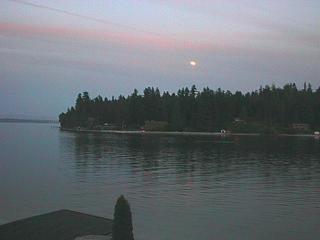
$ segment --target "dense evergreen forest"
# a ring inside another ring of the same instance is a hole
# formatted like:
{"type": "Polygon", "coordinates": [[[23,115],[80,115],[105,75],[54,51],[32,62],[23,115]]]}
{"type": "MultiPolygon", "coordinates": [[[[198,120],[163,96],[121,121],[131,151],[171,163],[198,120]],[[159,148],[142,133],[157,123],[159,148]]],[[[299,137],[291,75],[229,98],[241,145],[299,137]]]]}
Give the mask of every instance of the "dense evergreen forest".
{"type": "Polygon", "coordinates": [[[311,131],[319,129],[320,125],[320,87],[314,91],[310,84],[305,84],[301,90],[293,83],[280,88],[273,86],[265,86],[256,91],[247,93],[224,91],[220,89],[212,90],[208,88],[198,91],[195,86],[180,89],[177,93],[160,92],[158,88],[147,87],[140,95],[136,89],[131,95],[126,97],[122,96],[110,99],[99,96],[92,99],[87,92],[78,95],[75,106],[60,114],[59,119],[62,128],[73,128],[78,127],[99,129],[104,126],[116,126],[120,129],[140,129],[144,126],[146,130],[191,131],[219,131],[223,129],[240,132],[294,132],[293,124],[299,123],[305,126],[302,130],[311,131]]]}

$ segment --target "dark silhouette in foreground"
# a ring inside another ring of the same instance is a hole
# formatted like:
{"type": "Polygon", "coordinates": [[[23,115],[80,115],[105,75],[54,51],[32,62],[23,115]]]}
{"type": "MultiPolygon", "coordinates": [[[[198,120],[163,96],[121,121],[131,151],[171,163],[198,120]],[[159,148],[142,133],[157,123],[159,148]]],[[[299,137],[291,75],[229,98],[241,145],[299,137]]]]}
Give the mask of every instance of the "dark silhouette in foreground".
{"type": "Polygon", "coordinates": [[[112,220],[105,218],[68,210],[61,210],[31,217],[0,225],[0,240],[5,240],[74,240],[76,237],[90,235],[108,235],[111,233],[112,225],[112,220]]]}
{"type": "Polygon", "coordinates": [[[118,199],[115,206],[114,217],[112,229],[112,239],[115,240],[134,240],[133,231],[132,220],[132,216],[129,203],[128,202],[124,197],[122,194],[118,199]]]}

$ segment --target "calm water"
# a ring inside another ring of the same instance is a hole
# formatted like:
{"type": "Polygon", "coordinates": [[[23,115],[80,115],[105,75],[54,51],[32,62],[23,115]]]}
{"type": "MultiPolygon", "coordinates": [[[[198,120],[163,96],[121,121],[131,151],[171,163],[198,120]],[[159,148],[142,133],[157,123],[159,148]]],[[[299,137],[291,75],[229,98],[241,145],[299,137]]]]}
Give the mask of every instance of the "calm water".
{"type": "Polygon", "coordinates": [[[269,239],[319,239],[320,233],[320,141],[312,138],[259,138],[255,137],[227,138],[199,137],[133,136],[102,134],[88,134],[60,132],[56,125],[44,124],[0,123],[0,224],[37,214],[64,208],[112,218],[114,204],[119,194],[124,194],[131,204],[134,221],[134,232],[137,240],[164,240],[171,239],[180,240],[269,239]]]}

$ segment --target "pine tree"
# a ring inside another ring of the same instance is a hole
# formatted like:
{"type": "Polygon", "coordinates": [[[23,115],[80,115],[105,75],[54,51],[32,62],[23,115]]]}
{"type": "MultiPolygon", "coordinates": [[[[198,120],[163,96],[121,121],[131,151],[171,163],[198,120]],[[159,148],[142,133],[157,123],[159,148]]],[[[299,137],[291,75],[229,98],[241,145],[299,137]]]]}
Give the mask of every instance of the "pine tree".
{"type": "Polygon", "coordinates": [[[132,216],[129,203],[128,202],[124,197],[122,194],[118,199],[115,206],[114,216],[112,230],[112,239],[115,240],[134,240],[133,231],[132,220],[132,216]]]}

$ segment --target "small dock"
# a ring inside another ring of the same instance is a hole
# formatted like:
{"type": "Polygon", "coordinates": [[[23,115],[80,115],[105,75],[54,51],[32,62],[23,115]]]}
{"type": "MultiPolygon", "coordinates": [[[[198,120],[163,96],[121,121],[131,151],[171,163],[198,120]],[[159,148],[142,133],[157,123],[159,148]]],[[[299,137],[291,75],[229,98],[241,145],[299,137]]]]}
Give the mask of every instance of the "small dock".
{"type": "Polygon", "coordinates": [[[111,234],[112,224],[112,220],[105,218],[86,214],[68,210],[61,210],[53,212],[24,219],[1,225],[0,226],[0,239],[3,240],[73,240],[77,237],[89,235],[107,235],[111,234]]]}

